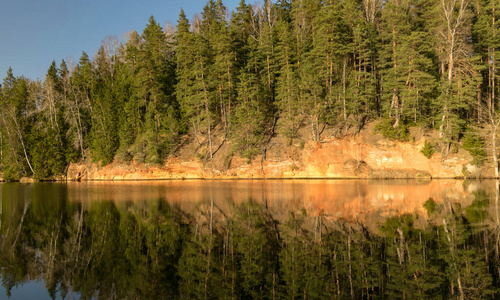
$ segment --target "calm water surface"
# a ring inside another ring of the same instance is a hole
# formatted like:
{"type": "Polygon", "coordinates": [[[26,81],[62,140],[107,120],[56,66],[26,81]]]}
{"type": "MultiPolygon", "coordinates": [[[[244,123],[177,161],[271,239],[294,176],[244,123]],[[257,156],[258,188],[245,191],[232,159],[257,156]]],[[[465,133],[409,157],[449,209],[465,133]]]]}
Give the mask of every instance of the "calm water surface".
{"type": "Polygon", "coordinates": [[[399,181],[258,180],[254,181],[185,181],[0,184],[0,266],[2,283],[0,298],[23,299],[187,299],[262,298],[266,299],[317,298],[341,299],[348,298],[448,298],[483,299],[500,297],[500,230],[498,181],[469,182],[437,180],[429,182],[399,181]]]}

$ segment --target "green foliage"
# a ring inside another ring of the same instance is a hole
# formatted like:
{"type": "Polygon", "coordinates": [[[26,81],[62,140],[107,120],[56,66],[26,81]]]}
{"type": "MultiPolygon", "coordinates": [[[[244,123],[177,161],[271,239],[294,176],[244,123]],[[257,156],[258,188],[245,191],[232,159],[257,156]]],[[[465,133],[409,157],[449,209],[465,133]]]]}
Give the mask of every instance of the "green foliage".
{"type": "MultiPolygon", "coordinates": [[[[176,30],[167,24],[164,29],[151,16],[142,32],[131,32],[125,44],[109,36],[93,58],[84,52],[73,69],[63,60],[59,66],[52,62],[43,81],[32,81],[22,77],[15,78],[10,68],[3,82],[0,103],[2,139],[2,166],[10,180],[32,175],[40,179],[63,173],[68,163],[89,158],[105,165],[115,160],[160,164],[178,147],[181,135],[190,134],[207,151],[206,158],[211,159],[222,141],[229,141],[240,154],[250,159],[261,152],[262,145],[277,133],[291,139],[321,141],[325,133],[335,127],[340,132],[359,132],[367,122],[378,121],[377,130],[391,140],[410,141],[408,127],[414,124],[439,130],[446,154],[455,150],[466,129],[480,124],[496,107],[496,56],[498,14],[494,1],[479,1],[472,10],[448,1],[419,1],[379,3],[370,8],[355,1],[265,1],[260,5],[249,5],[243,0],[231,14],[220,0],[206,2],[200,17],[190,21],[181,9],[176,30]]],[[[477,165],[483,164],[485,159],[484,147],[477,137],[469,140],[466,133],[464,140],[465,148],[471,152],[477,165]]],[[[423,154],[430,158],[433,150],[425,144],[423,154]]]]}
{"type": "Polygon", "coordinates": [[[392,123],[389,119],[384,119],[377,124],[376,123],[375,130],[381,133],[386,138],[388,138],[394,140],[405,141],[409,141],[410,138],[410,134],[408,129],[405,124],[400,124],[395,129],[392,123]]]}
{"type": "Polygon", "coordinates": [[[282,21],[278,23],[276,27],[277,35],[276,56],[276,62],[279,69],[276,87],[276,103],[282,113],[283,122],[286,127],[284,131],[285,135],[292,139],[294,138],[299,127],[300,121],[299,122],[301,108],[299,99],[297,86],[298,84],[297,72],[295,68],[292,44],[291,40],[292,40],[289,24],[282,21]]]}
{"type": "Polygon", "coordinates": [[[485,145],[483,138],[479,134],[475,132],[470,131],[465,134],[463,139],[462,148],[468,151],[473,157],[472,163],[477,166],[483,165],[486,160],[486,156],[485,145]]]}
{"type": "Polygon", "coordinates": [[[4,177],[4,180],[8,181],[18,181],[24,174],[24,170],[20,168],[20,161],[22,158],[12,155],[14,154],[10,151],[5,151],[5,152],[2,156],[2,169],[4,177]]]}
{"type": "Polygon", "coordinates": [[[30,85],[27,79],[23,77],[14,77],[12,69],[10,67],[3,82],[0,97],[0,129],[2,137],[2,142],[0,145],[2,151],[1,162],[4,174],[5,180],[10,181],[19,180],[21,177],[33,174],[33,170],[30,164],[30,159],[27,152],[31,150],[27,141],[27,136],[33,123],[32,119],[26,115],[33,109],[33,103],[30,103],[30,85]]]}
{"type": "Polygon", "coordinates": [[[260,146],[264,139],[263,132],[263,125],[266,121],[266,117],[264,113],[263,115],[261,101],[263,101],[262,86],[259,85],[257,76],[249,76],[245,73],[242,73],[237,87],[239,98],[240,106],[235,110],[233,124],[235,128],[233,134],[236,150],[244,156],[249,159],[260,153],[260,146]]]}
{"type": "Polygon", "coordinates": [[[64,154],[58,144],[53,131],[47,130],[46,132],[38,131],[33,132],[30,137],[32,145],[36,147],[37,151],[32,153],[31,161],[32,161],[34,172],[34,177],[37,179],[48,179],[55,175],[62,174],[65,170],[66,163],[64,154]]]}
{"type": "Polygon", "coordinates": [[[424,203],[423,207],[426,209],[429,216],[433,214],[437,211],[438,206],[435,201],[431,198],[430,198],[424,203]]]}
{"type": "Polygon", "coordinates": [[[482,225],[481,223],[485,221],[488,215],[489,206],[490,202],[488,196],[484,190],[480,190],[474,194],[474,199],[471,205],[467,206],[465,210],[468,220],[473,224],[482,225]]]}
{"type": "MultiPolygon", "coordinates": [[[[110,199],[82,203],[68,198],[67,185],[40,183],[26,185],[5,183],[1,185],[3,202],[1,235],[0,268],[6,293],[15,286],[20,286],[34,279],[44,269],[43,281],[49,294],[60,293],[69,297],[71,290],[82,297],[161,299],[166,298],[219,299],[229,297],[240,299],[274,298],[397,298],[403,294],[411,298],[449,298],[451,293],[469,299],[487,299],[497,297],[500,283],[495,279],[500,262],[490,256],[496,252],[496,228],[490,226],[488,211],[490,197],[482,190],[478,191],[472,204],[464,209],[456,203],[447,202],[438,215],[429,216],[429,222],[421,222],[416,214],[388,217],[373,230],[367,223],[333,220],[326,216],[309,214],[304,205],[279,212],[254,199],[217,198],[215,193],[210,201],[202,201],[186,210],[163,200],[136,201],[132,202],[114,201],[116,187],[99,185],[97,193],[90,193],[91,200],[98,194],[113,195],[110,199]]],[[[164,187],[138,186],[123,192],[147,189],[153,194],[164,193],[164,187]]],[[[424,205],[430,214],[437,209],[436,203],[431,198],[424,205]]],[[[202,183],[203,191],[212,190],[212,184],[202,183]]]]}
{"type": "Polygon", "coordinates": [[[420,151],[426,158],[430,159],[435,152],[435,144],[426,140],[425,139],[424,145],[420,151]]]}

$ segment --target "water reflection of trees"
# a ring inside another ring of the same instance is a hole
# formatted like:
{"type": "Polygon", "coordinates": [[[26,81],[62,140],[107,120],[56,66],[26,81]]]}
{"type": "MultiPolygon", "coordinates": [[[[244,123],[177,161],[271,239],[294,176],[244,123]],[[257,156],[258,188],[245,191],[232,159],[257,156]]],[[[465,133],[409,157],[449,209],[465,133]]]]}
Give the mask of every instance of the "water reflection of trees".
{"type": "Polygon", "coordinates": [[[326,216],[307,216],[305,210],[275,213],[264,204],[251,201],[220,207],[210,197],[190,211],[184,211],[164,200],[121,203],[103,201],[91,203],[66,202],[64,189],[35,185],[30,195],[22,186],[3,185],[0,262],[2,284],[9,294],[12,288],[27,281],[42,279],[52,298],[58,292],[64,297],[76,292],[83,298],[111,299],[230,298],[339,298],[444,298],[479,299],[499,297],[500,277],[498,195],[491,198],[483,191],[477,191],[471,205],[464,207],[451,201],[436,204],[430,199],[425,205],[429,216],[407,215],[390,218],[378,226],[378,232],[369,231],[365,225],[355,221],[334,220],[326,216]]]}

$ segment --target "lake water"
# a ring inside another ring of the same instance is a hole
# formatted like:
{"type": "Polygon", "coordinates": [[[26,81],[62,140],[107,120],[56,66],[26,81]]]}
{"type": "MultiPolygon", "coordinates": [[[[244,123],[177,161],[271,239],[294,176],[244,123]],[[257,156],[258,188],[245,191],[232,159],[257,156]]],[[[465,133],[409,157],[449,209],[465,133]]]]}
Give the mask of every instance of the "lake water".
{"type": "Polygon", "coordinates": [[[38,183],[32,184],[0,183],[0,266],[2,283],[0,298],[21,299],[192,299],[257,298],[261,299],[428,298],[498,298],[500,294],[500,241],[499,194],[497,181],[467,182],[456,180],[411,181],[305,180],[169,181],[38,183]]]}

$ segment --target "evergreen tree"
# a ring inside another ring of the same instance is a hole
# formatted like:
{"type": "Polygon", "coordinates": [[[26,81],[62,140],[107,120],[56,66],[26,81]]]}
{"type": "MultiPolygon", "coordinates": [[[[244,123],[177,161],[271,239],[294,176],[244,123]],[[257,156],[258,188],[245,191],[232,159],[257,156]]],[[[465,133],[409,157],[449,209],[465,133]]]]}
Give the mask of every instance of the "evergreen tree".
{"type": "Polygon", "coordinates": [[[356,2],[348,0],[345,4],[346,8],[344,16],[353,34],[351,69],[348,79],[349,83],[346,94],[350,97],[346,100],[348,104],[346,108],[349,112],[351,126],[355,126],[359,131],[369,117],[378,116],[380,109],[378,70],[377,66],[378,60],[378,51],[377,47],[379,37],[376,29],[379,18],[378,2],[374,0],[368,0],[363,2],[364,3],[362,11],[356,9],[356,2]]]}
{"type": "Polygon", "coordinates": [[[210,78],[210,70],[214,53],[210,49],[208,40],[211,23],[215,17],[214,9],[215,3],[211,1],[204,7],[203,19],[201,23],[195,25],[195,30],[199,33],[195,34],[189,31],[189,24],[182,10],[179,17],[178,38],[176,51],[178,68],[177,73],[178,82],[177,87],[177,98],[187,123],[189,124],[196,139],[201,144],[206,144],[206,154],[208,158],[212,158],[213,153],[212,136],[212,128],[215,124],[214,119],[217,105],[214,101],[213,84],[209,84],[215,79],[210,78]]]}
{"type": "Polygon", "coordinates": [[[173,96],[173,73],[170,67],[169,54],[172,50],[161,27],[156,22],[153,17],[150,17],[149,22],[142,35],[143,40],[140,63],[137,69],[135,87],[139,98],[146,102],[145,124],[147,157],[146,158],[148,162],[159,163],[173,148],[173,144],[178,133],[178,124],[177,105],[173,96]]]}
{"type": "Polygon", "coordinates": [[[317,73],[320,77],[319,81],[323,88],[323,93],[325,100],[325,107],[321,108],[321,114],[333,124],[340,121],[345,122],[347,119],[347,97],[346,93],[348,72],[348,61],[352,45],[352,35],[351,30],[348,26],[343,17],[345,10],[343,2],[332,2],[325,3],[323,8],[318,11],[315,17],[315,26],[313,32],[313,36],[314,40],[312,54],[315,60],[317,73]],[[337,119],[342,115],[342,119],[337,119]]]}
{"type": "Polygon", "coordinates": [[[435,78],[437,70],[433,69],[432,62],[431,42],[428,35],[424,32],[418,21],[419,6],[409,2],[391,1],[386,4],[382,13],[381,22],[382,27],[381,34],[384,47],[381,52],[382,80],[382,106],[384,113],[384,118],[389,118],[394,129],[402,123],[424,121],[429,107],[429,99],[433,94],[436,85],[435,78]]]}
{"type": "Polygon", "coordinates": [[[276,86],[276,104],[279,109],[283,124],[285,128],[282,132],[292,139],[296,137],[301,121],[300,113],[301,109],[297,89],[298,83],[293,44],[293,39],[288,23],[280,19],[276,26],[277,37],[276,54],[276,62],[279,69],[277,73],[278,75],[276,86]]]}
{"type": "Polygon", "coordinates": [[[193,94],[193,90],[192,86],[194,80],[193,76],[194,52],[194,34],[189,30],[190,26],[183,10],[181,8],[177,28],[175,52],[176,64],[176,75],[177,79],[176,90],[176,94],[177,100],[180,106],[181,113],[184,120],[187,124],[184,126],[194,127],[195,123],[195,116],[198,112],[192,100],[193,94]]]}
{"type": "Polygon", "coordinates": [[[301,108],[300,115],[308,121],[311,131],[311,139],[315,141],[319,139],[320,131],[319,127],[321,110],[320,106],[322,94],[321,87],[315,68],[315,58],[310,52],[313,46],[313,33],[315,26],[315,18],[316,14],[321,8],[319,1],[313,0],[302,0],[292,2],[292,19],[293,33],[295,37],[295,45],[297,64],[297,70],[300,105],[301,108]]]}
{"type": "Polygon", "coordinates": [[[234,57],[233,50],[231,47],[231,42],[230,35],[226,18],[227,10],[220,0],[215,2],[215,9],[216,17],[210,26],[212,29],[210,33],[211,48],[212,48],[214,52],[213,67],[211,76],[215,79],[214,84],[215,96],[218,100],[220,112],[220,118],[221,122],[224,127],[226,132],[230,126],[231,118],[231,105],[234,105],[234,85],[235,79],[234,72],[234,57]]]}
{"type": "MultiPolygon", "coordinates": [[[[132,145],[135,138],[133,127],[133,123],[129,116],[131,111],[127,110],[129,103],[133,96],[132,80],[131,75],[130,66],[126,61],[124,53],[121,53],[120,56],[115,65],[115,70],[113,86],[112,87],[115,98],[115,110],[118,116],[116,117],[119,143],[116,155],[117,159],[123,161],[129,161],[132,157],[128,148],[132,145]]],[[[119,49],[124,52],[125,47],[123,46],[119,49]]]]}
{"type": "Polygon", "coordinates": [[[123,83],[128,87],[129,95],[128,99],[125,99],[124,108],[124,116],[121,123],[120,130],[120,146],[125,157],[134,156],[137,160],[139,157],[138,153],[143,153],[133,146],[135,142],[138,138],[143,127],[143,123],[144,107],[141,105],[134,87],[135,71],[139,63],[140,57],[139,47],[141,42],[139,34],[134,30],[130,35],[128,40],[124,47],[126,67],[122,68],[123,83]]]}
{"type": "Polygon", "coordinates": [[[238,78],[238,83],[236,89],[238,94],[237,99],[239,104],[236,108],[234,113],[235,117],[234,123],[235,129],[232,134],[236,149],[248,159],[252,158],[259,153],[261,144],[263,140],[263,131],[266,119],[262,103],[262,87],[259,83],[257,75],[251,72],[242,72],[238,78]]]}
{"type": "Polygon", "coordinates": [[[93,160],[101,162],[102,165],[107,165],[112,161],[118,147],[117,112],[115,111],[116,103],[112,88],[112,84],[109,64],[110,64],[109,58],[105,52],[103,47],[100,47],[94,60],[94,82],[91,93],[92,121],[90,136],[90,147],[93,160]]]}
{"type": "Polygon", "coordinates": [[[497,68],[496,64],[497,52],[496,46],[499,41],[499,26],[497,19],[499,13],[498,9],[500,5],[497,0],[492,0],[488,1],[481,1],[474,3],[474,12],[472,29],[473,36],[474,50],[480,58],[480,63],[484,66],[481,71],[484,84],[483,83],[481,94],[478,95],[477,104],[478,121],[486,118],[489,113],[495,114],[496,106],[497,88],[496,78],[497,68]],[[485,111],[484,106],[487,111],[485,111]]]}
{"type": "Polygon", "coordinates": [[[235,121],[233,125],[238,129],[233,132],[236,148],[244,154],[249,159],[259,153],[264,146],[263,159],[265,159],[265,151],[264,138],[273,134],[276,117],[276,110],[274,101],[275,95],[275,76],[277,72],[274,62],[275,58],[274,48],[276,16],[272,3],[266,1],[263,7],[259,7],[252,11],[251,26],[246,45],[246,65],[240,70],[237,87],[237,100],[238,106],[235,110],[235,121]]]}
{"type": "Polygon", "coordinates": [[[134,144],[134,148],[130,150],[136,159],[145,161],[149,163],[160,163],[172,149],[178,132],[178,114],[177,103],[173,97],[174,73],[170,59],[170,54],[172,50],[162,29],[151,16],[149,22],[141,37],[136,33],[132,33],[126,47],[126,58],[130,68],[130,74],[122,79],[121,86],[131,93],[130,99],[119,107],[123,106],[126,117],[121,129],[122,145],[123,150],[134,144]],[[130,80],[130,88],[127,88],[128,80],[130,80]]]}
{"type": "Polygon", "coordinates": [[[247,42],[250,34],[251,28],[252,17],[251,6],[246,4],[244,0],[240,0],[239,6],[236,9],[232,14],[229,26],[231,46],[233,52],[235,72],[240,72],[247,62],[248,49],[247,42]]]}
{"type": "Polygon", "coordinates": [[[0,115],[2,124],[1,128],[2,132],[2,166],[4,175],[6,180],[17,180],[24,176],[34,174],[34,169],[31,163],[28,153],[27,135],[29,131],[29,125],[26,118],[29,112],[28,97],[28,80],[22,77],[18,78],[14,77],[12,68],[8,68],[7,75],[3,80],[2,91],[0,115]]]}

